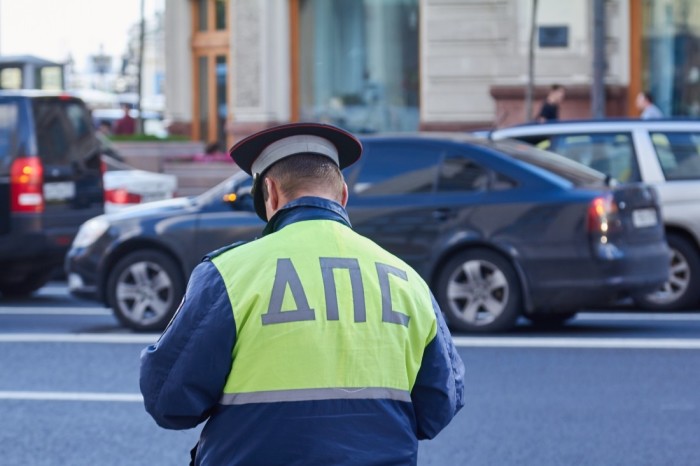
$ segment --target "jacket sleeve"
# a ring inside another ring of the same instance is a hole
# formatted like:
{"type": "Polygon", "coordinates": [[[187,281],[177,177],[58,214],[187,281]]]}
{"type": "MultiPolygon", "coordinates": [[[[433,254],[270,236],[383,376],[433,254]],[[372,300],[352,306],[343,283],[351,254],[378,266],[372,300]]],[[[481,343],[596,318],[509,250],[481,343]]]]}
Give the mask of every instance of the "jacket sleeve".
{"type": "Polygon", "coordinates": [[[140,386],[146,410],[161,427],[172,429],[185,429],[194,427],[208,418],[220,399],[232,362],[232,352],[236,337],[236,328],[232,310],[224,282],[217,269],[210,261],[206,260],[198,265],[192,273],[183,301],[168,327],[156,343],[144,349],[141,354],[140,386]]]}
{"type": "Polygon", "coordinates": [[[452,419],[464,404],[464,365],[454,345],[438,305],[433,296],[432,301],[436,317],[437,330],[434,338],[427,346],[424,353],[421,366],[411,396],[417,423],[417,436],[419,440],[430,439],[436,436],[452,419]]]}

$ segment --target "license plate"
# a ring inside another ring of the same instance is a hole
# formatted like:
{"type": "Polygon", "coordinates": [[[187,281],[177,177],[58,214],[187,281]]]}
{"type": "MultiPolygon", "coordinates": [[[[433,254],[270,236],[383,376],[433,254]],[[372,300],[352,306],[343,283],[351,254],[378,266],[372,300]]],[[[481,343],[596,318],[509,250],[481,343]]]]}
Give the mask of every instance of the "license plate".
{"type": "Polygon", "coordinates": [[[45,201],[59,201],[71,199],[75,197],[75,182],[50,182],[44,184],[43,190],[45,201]]]}
{"type": "Polygon", "coordinates": [[[637,228],[643,228],[658,225],[658,218],[656,210],[652,208],[646,209],[638,209],[633,211],[632,214],[633,225],[637,228]]]}

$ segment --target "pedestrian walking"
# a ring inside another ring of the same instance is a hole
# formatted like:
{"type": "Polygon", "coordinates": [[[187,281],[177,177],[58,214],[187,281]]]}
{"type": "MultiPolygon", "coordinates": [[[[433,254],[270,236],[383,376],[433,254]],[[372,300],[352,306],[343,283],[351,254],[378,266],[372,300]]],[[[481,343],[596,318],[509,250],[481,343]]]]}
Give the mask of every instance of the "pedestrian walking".
{"type": "Polygon", "coordinates": [[[128,105],[122,104],[122,109],[124,113],[122,117],[116,121],[114,131],[114,135],[131,135],[135,133],[136,129],[136,121],[129,113],[130,110],[128,105]]]}
{"type": "Polygon", "coordinates": [[[206,421],[193,456],[194,465],[416,465],[418,440],[435,437],[463,406],[463,366],[437,304],[425,282],[407,264],[352,230],[345,208],[349,193],[340,171],[359,159],[363,146],[353,135],[328,124],[296,123],[265,130],[238,142],[229,153],[240,168],[254,177],[252,193],[256,214],[267,223],[259,240],[231,245],[210,253],[193,271],[182,304],[158,342],[142,351],[140,384],[147,412],[164,428],[185,430],[206,421]]]}
{"type": "Polygon", "coordinates": [[[564,87],[558,84],[552,84],[545,100],[542,105],[538,114],[536,120],[541,123],[555,121],[559,119],[559,107],[565,96],[565,91],[564,87]]]}
{"type": "Polygon", "coordinates": [[[663,112],[654,103],[653,96],[648,92],[640,92],[636,98],[636,104],[637,108],[641,111],[640,118],[643,119],[656,119],[664,117],[663,112]]]}

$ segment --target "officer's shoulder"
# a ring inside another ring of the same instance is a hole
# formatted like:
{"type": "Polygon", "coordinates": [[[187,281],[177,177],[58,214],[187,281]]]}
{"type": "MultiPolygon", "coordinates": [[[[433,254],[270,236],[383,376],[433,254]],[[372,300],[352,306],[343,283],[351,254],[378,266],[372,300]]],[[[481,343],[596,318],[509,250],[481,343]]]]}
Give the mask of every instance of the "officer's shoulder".
{"type": "Polygon", "coordinates": [[[202,261],[210,261],[219,256],[227,252],[234,250],[234,249],[249,243],[251,241],[239,241],[222,247],[208,253],[202,258],[202,261]]]}

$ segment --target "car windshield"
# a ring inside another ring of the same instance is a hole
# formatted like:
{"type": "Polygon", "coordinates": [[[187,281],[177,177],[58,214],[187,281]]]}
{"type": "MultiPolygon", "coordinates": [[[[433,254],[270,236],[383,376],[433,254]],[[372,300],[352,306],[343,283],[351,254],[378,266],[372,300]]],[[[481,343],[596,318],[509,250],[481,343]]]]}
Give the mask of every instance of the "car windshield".
{"type": "Polygon", "coordinates": [[[553,173],[571,182],[576,186],[599,185],[605,183],[606,179],[606,175],[560,155],[542,150],[521,142],[512,140],[502,140],[494,143],[494,147],[521,161],[538,167],[553,173]]]}
{"type": "Polygon", "coordinates": [[[246,184],[250,185],[252,182],[252,178],[247,173],[240,171],[211,188],[205,192],[199,195],[194,198],[197,204],[206,204],[219,199],[223,198],[224,195],[234,192],[246,184]]]}

